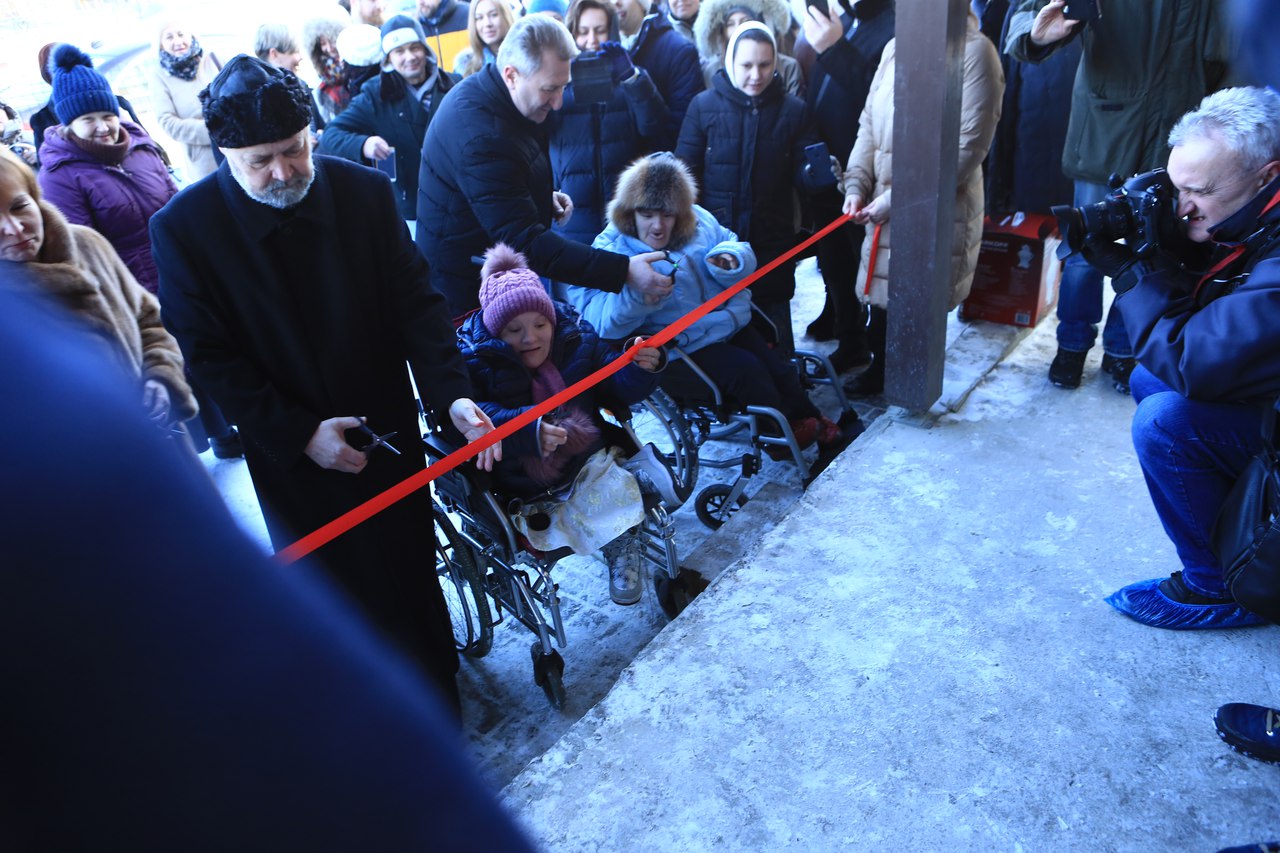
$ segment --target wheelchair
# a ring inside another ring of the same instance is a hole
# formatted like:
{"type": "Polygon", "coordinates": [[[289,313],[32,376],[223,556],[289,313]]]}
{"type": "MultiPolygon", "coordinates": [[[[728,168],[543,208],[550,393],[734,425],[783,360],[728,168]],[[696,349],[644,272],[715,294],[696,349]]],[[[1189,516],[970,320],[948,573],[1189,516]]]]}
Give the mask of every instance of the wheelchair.
{"type": "MultiPolygon", "coordinates": [[[[673,345],[668,345],[668,357],[682,359],[706,387],[705,394],[678,399],[661,389],[633,408],[633,429],[645,440],[654,442],[676,474],[682,500],[693,495],[700,469],[738,469],[738,475],[732,482],[707,485],[692,499],[697,516],[706,527],[717,529],[748,501],[745,491],[751,477],[760,472],[766,448],[782,448],[778,453],[796,465],[802,484],[806,487],[821,469],[806,459],[785,415],[774,407],[740,406],[727,399],[712,377],[697,364],[696,357],[673,345]],[[700,452],[708,441],[721,441],[745,434],[749,450],[739,455],[716,459],[700,452]]],[[[791,358],[805,390],[828,385],[834,393],[840,410],[840,425],[857,416],[828,357],[820,353],[797,349],[791,358]]],[[[753,320],[776,340],[776,329],[759,308],[753,305],[753,320]]]]}
{"type": "MultiPolygon", "coordinates": [[[[563,676],[564,660],[555,647],[565,648],[567,641],[558,586],[552,574],[555,563],[574,552],[567,547],[544,553],[533,549],[514,525],[504,499],[492,490],[492,476],[468,463],[433,480],[436,539],[436,568],[451,618],[455,644],[462,655],[479,659],[491,650],[495,627],[510,617],[536,635],[530,648],[534,679],[555,709],[563,709],[566,698],[563,676]]],[[[678,565],[672,518],[661,501],[645,496],[645,518],[640,528],[645,564],[651,568],[658,602],[671,619],[692,599],[692,586],[678,565]]],[[[633,452],[640,447],[624,418],[622,428],[607,425],[606,444],[633,452]]],[[[433,463],[454,450],[437,431],[429,431],[424,437],[427,455],[433,463]]]]}

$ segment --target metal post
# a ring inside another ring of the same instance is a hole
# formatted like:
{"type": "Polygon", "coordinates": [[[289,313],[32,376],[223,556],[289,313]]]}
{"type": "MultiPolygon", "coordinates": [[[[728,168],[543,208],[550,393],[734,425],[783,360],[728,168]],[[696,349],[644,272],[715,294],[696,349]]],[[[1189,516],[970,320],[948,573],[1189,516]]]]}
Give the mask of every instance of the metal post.
{"type": "Polygon", "coordinates": [[[941,396],[951,272],[964,47],[969,0],[897,0],[893,173],[891,221],[892,230],[885,393],[891,403],[916,412],[928,409],[941,396]]]}

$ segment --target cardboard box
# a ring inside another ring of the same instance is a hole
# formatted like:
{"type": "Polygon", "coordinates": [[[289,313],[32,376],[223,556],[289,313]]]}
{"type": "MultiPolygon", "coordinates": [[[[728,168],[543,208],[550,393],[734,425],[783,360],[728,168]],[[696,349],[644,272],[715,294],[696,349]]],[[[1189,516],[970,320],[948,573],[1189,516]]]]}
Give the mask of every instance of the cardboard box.
{"type": "Polygon", "coordinates": [[[970,295],[960,308],[960,318],[967,320],[977,319],[1025,327],[1035,326],[1056,304],[1062,264],[1055,255],[1060,241],[1055,218],[1050,215],[1014,213],[996,221],[988,217],[984,223],[983,239],[970,295]]]}

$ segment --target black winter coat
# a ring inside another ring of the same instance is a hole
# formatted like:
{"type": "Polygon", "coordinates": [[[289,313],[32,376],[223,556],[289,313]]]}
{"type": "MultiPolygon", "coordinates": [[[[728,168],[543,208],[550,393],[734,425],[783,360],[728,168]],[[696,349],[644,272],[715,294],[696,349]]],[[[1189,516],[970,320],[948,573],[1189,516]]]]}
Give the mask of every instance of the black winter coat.
{"type": "MultiPolygon", "coordinates": [[[[281,212],[248,199],[225,164],[181,193],[151,219],[152,247],[159,271],[164,323],[177,339],[192,375],[243,434],[247,463],[275,546],[283,547],[422,469],[417,408],[404,362],[410,363],[425,403],[444,420],[451,401],[472,393],[443,298],[429,285],[427,269],[395,207],[392,187],[386,176],[344,160],[317,155],[313,187],[300,205],[281,212]],[[393,440],[404,456],[374,450],[364,471],[355,475],[322,469],[303,453],[319,422],[337,416],[362,416],[378,433],[399,432],[393,440]]],[[[438,584],[420,570],[433,552],[430,498],[422,489],[316,551],[311,562],[326,567],[379,625],[418,656],[444,686],[458,664],[438,584]]]]}
{"type": "MultiPolygon", "coordinates": [[[[819,141],[806,117],[803,101],[785,92],[782,80],[777,76],[760,96],[752,97],[734,87],[722,68],[713,77],[712,88],[698,95],[689,108],[675,153],[692,169],[700,187],[700,205],[710,211],[721,224],[750,242],[762,266],[794,244],[794,190],[816,190],[805,170],[804,147],[819,141]]],[[[765,302],[786,301],[794,294],[794,278],[787,264],[751,286],[754,297],[765,302]]]]}
{"type": "Polygon", "coordinates": [[[480,259],[491,245],[502,242],[525,254],[531,268],[549,279],[614,292],[620,291],[627,278],[629,258],[566,239],[551,230],[553,181],[545,127],[524,117],[516,108],[497,70],[491,65],[462,81],[449,93],[427,130],[420,169],[416,241],[430,265],[432,284],[445,295],[454,317],[478,307],[480,259]]]}
{"type": "Polygon", "coordinates": [[[634,64],[647,70],[668,109],[670,118],[667,128],[654,142],[655,150],[671,150],[678,138],[687,109],[695,96],[706,88],[697,50],[694,44],[676,32],[665,14],[657,13],[645,17],[630,52],[634,64]]]}
{"type": "MultiPolygon", "coordinates": [[[[1021,62],[1004,53],[1000,56],[1006,80],[1001,117],[987,162],[986,207],[993,215],[1019,211],[1048,214],[1053,205],[1070,204],[1074,196],[1073,181],[1062,172],[1061,164],[1070,111],[1063,106],[1069,104],[1081,55],[1081,42],[1075,39],[1039,63],[1021,62]]],[[[996,45],[1003,45],[1016,6],[1006,11],[996,45]]]]}
{"type": "MultiPolygon", "coordinates": [[[[458,345],[462,350],[475,390],[475,400],[496,425],[512,420],[532,407],[532,377],[510,345],[490,334],[484,326],[481,312],[474,312],[458,330],[458,345]]],[[[575,309],[566,303],[554,302],[558,319],[549,360],[558,367],[567,388],[618,358],[620,353],[601,341],[593,327],[579,316],[575,309]]],[[[653,392],[657,385],[657,376],[631,364],[576,398],[574,403],[602,426],[599,408],[626,407],[639,402],[653,392]]],[[[547,486],[526,475],[518,457],[539,454],[535,424],[523,429],[503,442],[504,456],[495,471],[500,490],[509,497],[529,498],[546,491],[547,486]]],[[[594,448],[583,452],[568,465],[567,471],[577,471],[594,448]]]]}
{"type": "Polygon", "coordinates": [[[425,108],[396,71],[385,72],[367,82],[345,110],[329,122],[321,139],[319,153],[332,155],[370,166],[375,164],[363,157],[362,147],[370,136],[380,136],[395,150],[396,174],[394,184],[400,216],[407,220],[416,219],[419,166],[423,142],[428,125],[446,94],[460,79],[440,69],[425,108]]]}
{"type": "Polygon", "coordinates": [[[847,162],[859,130],[859,119],[885,46],[894,35],[895,13],[893,0],[863,0],[854,6],[858,26],[850,32],[854,22],[847,14],[840,18],[846,32],[843,38],[818,57],[812,68],[807,87],[807,105],[820,139],[827,144],[831,154],[837,157],[842,167],[847,162]]]}
{"type": "Polygon", "coordinates": [[[660,137],[668,127],[669,113],[647,72],[640,68],[635,77],[615,87],[609,102],[587,104],[576,102],[572,84],[566,89],[564,107],[547,118],[554,186],[572,197],[575,210],[567,226],[554,226],[555,230],[567,238],[589,245],[604,228],[606,209],[615,188],[617,177],[633,160],[652,149],[649,141],[660,137]]]}

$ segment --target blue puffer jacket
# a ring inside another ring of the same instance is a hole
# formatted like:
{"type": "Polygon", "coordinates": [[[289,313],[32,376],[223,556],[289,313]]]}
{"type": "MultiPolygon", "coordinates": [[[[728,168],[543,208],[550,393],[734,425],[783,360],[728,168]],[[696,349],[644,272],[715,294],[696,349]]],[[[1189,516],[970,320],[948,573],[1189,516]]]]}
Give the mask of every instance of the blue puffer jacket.
{"type": "Polygon", "coordinates": [[[551,114],[546,123],[550,134],[550,152],[555,186],[573,199],[574,211],[567,226],[553,226],[563,237],[588,244],[605,227],[605,211],[618,175],[633,160],[652,149],[649,141],[662,137],[668,126],[670,114],[647,72],[638,68],[637,76],[616,86],[609,102],[585,104],[576,101],[572,84],[566,90],[562,109],[551,114]]]}
{"type": "MultiPolygon", "coordinates": [[[[691,168],[700,186],[700,204],[712,213],[721,224],[740,235],[744,235],[762,261],[772,260],[795,243],[793,192],[797,189],[816,190],[805,170],[804,148],[819,141],[811,123],[806,120],[804,101],[785,92],[782,80],[777,75],[761,95],[753,97],[734,87],[723,68],[714,74],[712,88],[694,98],[682,128],[675,154],[691,168]]],[[[794,269],[786,265],[751,287],[758,301],[773,302],[789,300],[794,292],[794,269]]]]}
{"type": "MultiPolygon", "coordinates": [[[[719,224],[707,210],[695,205],[694,210],[698,223],[697,233],[687,245],[671,250],[672,260],[678,264],[672,293],[656,304],[648,304],[629,287],[616,294],[578,287],[566,287],[566,297],[605,339],[622,340],[634,334],[648,335],[658,331],[752,273],[756,267],[756,258],[751,246],[738,240],[733,232],[719,224]],[[724,270],[707,262],[706,257],[722,253],[731,255],[739,262],[736,270],[724,270]]],[[[751,313],[751,295],[744,290],[694,324],[674,340],[677,345],[689,352],[728,339],[748,324],[751,313]]],[[[612,223],[594,241],[596,247],[631,255],[652,251],[641,239],[624,234],[612,223]]],[[[666,265],[659,261],[657,268],[666,273],[666,265]]]]}
{"type": "MultiPolygon", "coordinates": [[[[477,311],[469,316],[458,331],[458,342],[472,380],[475,400],[497,426],[511,420],[533,407],[531,374],[508,344],[490,334],[483,324],[482,313],[477,311]]],[[[555,301],[557,319],[550,359],[558,368],[567,388],[618,358],[620,353],[604,343],[593,328],[569,305],[555,301]]],[[[631,364],[575,399],[575,403],[600,424],[599,407],[628,407],[650,395],[657,385],[657,376],[631,364]]],[[[536,421],[503,442],[503,458],[495,472],[500,489],[506,496],[528,498],[546,491],[546,486],[525,474],[518,458],[539,454],[536,421]]],[[[593,449],[570,461],[567,470],[576,471],[593,449]]]]}
{"type": "MultiPolygon", "coordinates": [[[[429,124],[443,98],[460,78],[441,70],[437,74],[426,107],[415,97],[401,76],[395,71],[384,72],[366,83],[344,111],[327,124],[318,151],[367,165],[374,165],[363,157],[363,144],[371,136],[380,136],[395,150],[396,170],[394,182],[398,212],[406,220],[416,220],[419,167],[423,141],[429,124]]],[[[433,59],[428,74],[435,69],[433,59]]]]}
{"type": "Polygon", "coordinates": [[[669,111],[669,123],[660,137],[654,140],[654,150],[671,150],[677,140],[685,114],[694,97],[704,89],[704,79],[696,47],[676,31],[665,14],[657,13],[645,17],[630,51],[634,64],[647,70],[669,111]]]}
{"type": "Polygon", "coordinates": [[[109,166],[60,134],[56,128],[50,128],[40,149],[41,170],[37,177],[46,201],[58,208],[71,223],[91,227],[106,237],[138,282],[154,295],[158,288],[158,275],[151,251],[149,221],[178,191],[161,156],[160,148],[138,125],[125,121],[120,124],[130,137],[129,150],[120,166],[109,166]]]}
{"type": "Polygon", "coordinates": [[[1195,400],[1238,402],[1273,399],[1280,394],[1280,254],[1280,176],[1247,205],[1212,230],[1217,250],[1209,272],[1201,278],[1181,270],[1140,268],[1139,282],[1130,290],[1117,296],[1115,304],[1122,314],[1138,361],[1178,393],[1195,400]]]}

